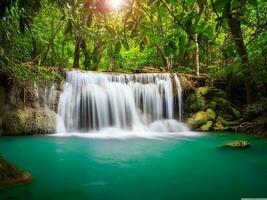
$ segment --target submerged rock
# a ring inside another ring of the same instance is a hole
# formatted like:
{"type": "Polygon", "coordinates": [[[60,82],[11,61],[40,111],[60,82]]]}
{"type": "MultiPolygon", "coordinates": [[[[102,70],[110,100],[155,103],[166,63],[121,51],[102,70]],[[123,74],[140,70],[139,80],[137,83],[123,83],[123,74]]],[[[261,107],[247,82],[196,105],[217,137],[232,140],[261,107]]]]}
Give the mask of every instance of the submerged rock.
{"type": "Polygon", "coordinates": [[[234,141],[228,142],[220,146],[220,147],[225,148],[231,148],[242,149],[246,149],[251,147],[250,143],[247,141],[240,140],[238,141],[234,141]]]}
{"type": "Polygon", "coordinates": [[[32,177],[30,173],[26,172],[23,171],[18,168],[7,161],[1,156],[0,157],[0,185],[6,185],[13,184],[26,183],[31,181],[32,179],[32,177]]]}
{"type": "Polygon", "coordinates": [[[3,118],[3,135],[22,135],[43,134],[48,134],[55,133],[56,131],[56,125],[57,115],[56,113],[52,111],[47,109],[41,108],[36,109],[27,107],[28,108],[25,108],[17,109],[6,114],[3,118]]]}

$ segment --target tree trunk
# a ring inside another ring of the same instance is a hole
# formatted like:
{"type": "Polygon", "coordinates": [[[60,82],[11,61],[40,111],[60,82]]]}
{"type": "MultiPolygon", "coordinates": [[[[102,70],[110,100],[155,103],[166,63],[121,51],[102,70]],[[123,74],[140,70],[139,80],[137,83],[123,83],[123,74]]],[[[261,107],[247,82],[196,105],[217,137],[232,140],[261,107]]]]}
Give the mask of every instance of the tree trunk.
{"type": "Polygon", "coordinates": [[[237,51],[239,55],[241,60],[241,64],[243,68],[244,72],[244,83],[246,94],[246,100],[247,104],[251,104],[253,101],[253,97],[252,76],[249,61],[248,54],[245,46],[241,28],[241,23],[234,15],[233,16],[230,8],[230,4],[228,4],[228,23],[234,42],[237,48],[237,51]]]}
{"type": "Polygon", "coordinates": [[[32,37],[32,47],[31,58],[33,63],[36,64],[37,63],[36,59],[37,55],[37,45],[36,41],[34,37],[32,37]]]}
{"type": "Polygon", "coordinates": [[[166,66],[167,68],[168,64],[167,60],[164,54],[159,45],[160,44],[156,44],[156,48],[158,53],[162,60],[165,68],[166,66]]]}
{"type": "Polygon", "coordinates": [[[91,61],[90,62],[90,57],[88,52],[86,43],[84,39],[82,39],[81,42],[81,46],[84,56],[84,61],[83,63],[85,70],[89,70],[90,63],[91,61]]]}
{"type": "Polygon", "coordinates": [[[79,68],[80,52],[81,42],[81,38],[78,36],[76,36],[75,41],[76,42],[75,45],[74,56],[73,67],[75,68],[79,68]]]}
{"type": "Polygon", "coordinates": [[[200,66],[199,55],[200,54],[199,49],[198,34],[195,34],[196,49],[196,64],[197,72],[197,76],[199,76],[199,70],[200,66]]]}
{"type": "Polygon", "coordinates": [[[51,65],[54,66],[55,64],[54,60],[55,54],[55,46],[54,48],[55,44],[54,46],[55,31],[54,28],[55,30],[54,25],[54,18],[52,18],[51,23],[51,36],[52,34],[51,39],[51,51],[52,49],[51,56],[51,65]]]}

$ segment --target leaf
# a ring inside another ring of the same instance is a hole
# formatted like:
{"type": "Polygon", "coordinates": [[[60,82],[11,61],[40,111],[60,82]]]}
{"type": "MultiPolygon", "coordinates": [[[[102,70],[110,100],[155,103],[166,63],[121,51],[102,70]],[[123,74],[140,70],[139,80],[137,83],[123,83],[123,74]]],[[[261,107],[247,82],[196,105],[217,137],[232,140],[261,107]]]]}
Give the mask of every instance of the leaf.
{"type": "Polygon", "coordinates": [[[73,28],[73,26],[71,20],[69,20],[65,28],[65,34],[67,34],[71,32],[72,32],[73,28]]]}
{"type": "Polygon", "coordinates": [[[145,48],[145,42],[143,41],[141,41],[139,45],[140,52],[143,52],[145,48]]]}
{"type": "Polygon", "coordinates": [[[129,48],[130,50],[128,42],[125,40],[123,40],[122,43],[124,47],[128,52],[129,48]]]}
{"type": "Polygon", "coordinates": [[[169,45],[172,50],[175,51],[177,50],[176,44],[172,41],[169,41],[168,45],[169,45]]]}
{"type": "Polygon", "coordinates": [[[157,1],[158,0],[149,0],[147,4],[149,6],[153,4],[153,3],[157,1]]]}
{"type": "Polygon", "coordinates": [[[146,46],[150,44],[150,41],[147,35],[146,37],[145,35],[144,39],[144,43],[146,46]]]}
{"type": "Polygon", "coordinates": [[[106,28],[109,33],[113,36],[117,35],[116,34],[115,28],[114,30],[112,27],[111,27],[107,25],[106,28]]]}
{"type": "Polygon", "coordinates": [[[248,0],[248,3],[252,5],[253,6],[257,6],[257,0],[248,0]]]}
{"type": "Polygon", "coordinates": [[[119,53],[121,50],[121,42],[119,41],[117,41],[115,45],[115,53],[118,54],[119,54],[119,53]]]}
{"type": "Polygon", "coordinates": [[[169,45],[165,45],[164,48],[164,52],[166,57],[169,57],[171,53],[171,49],[169,45]]]}
{"type": "Polygon", "coordinates": [[[215,9],[219,12],[222,12],[226,5],[230,2],[232,1],[230,0],[217,0],[214,4],[215,9]]]}

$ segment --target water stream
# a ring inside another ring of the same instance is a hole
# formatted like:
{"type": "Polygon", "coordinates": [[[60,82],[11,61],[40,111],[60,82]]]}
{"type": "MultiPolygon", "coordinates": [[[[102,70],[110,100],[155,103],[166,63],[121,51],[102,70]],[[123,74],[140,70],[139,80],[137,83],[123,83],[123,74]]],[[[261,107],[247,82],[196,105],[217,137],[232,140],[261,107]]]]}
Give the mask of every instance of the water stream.
{"type": "Polygon", "coordinates": [[[67,75],[60,98],[58,108],[59,119],[58,120],[58,135],[72,135],[73,133],[85,136],[86,133],[90,133],[90,136],[95,136],[94,133],[102,133],[103,137],[113,135],[122,136],[137,135],[146,137],[153,135],[179,135],[190,134],[188,128],[181,122],[182,118],[182,89],[179,79],[176,74],[163,73],[159,74],[155,73],[126,75],[127,74],[111,74],[92,72],[69,71],[67,75]]]}

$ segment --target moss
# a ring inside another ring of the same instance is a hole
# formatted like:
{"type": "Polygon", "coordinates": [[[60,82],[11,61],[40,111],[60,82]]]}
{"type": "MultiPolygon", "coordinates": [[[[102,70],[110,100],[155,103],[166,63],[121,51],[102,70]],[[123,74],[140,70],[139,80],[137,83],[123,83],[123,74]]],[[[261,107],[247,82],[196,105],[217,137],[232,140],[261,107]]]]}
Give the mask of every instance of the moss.
{"type": "Polygon", "coordinates": [[[206,112],[202,111],[198,112],[195,114],[190,118],[189,118],[187,122],[190,128],[191,127],[192,129],[204,131],[208,131],[212,129],[214,121],[216,117],[216,116],[215,112],[211,109],[208,109],[206,112]]]}
{"type": "Polygon", "coordinates": [[[198,112],[195,114],[190,118],[189,118],[187,122],[190,128],[194,129],[198,129],[201,126],[207,123],[209,118],[206,112],[202,111],[198,112]]]}
{"type": "Polygon", "coordinates": [[[196,94],[201,96],[205,96],[208,92],[209,91],[209,87],[200,87],[196,89],[196,94]]]}
{"type": "Polygon", "coordinates": [[[62,80],[64,79],[64,75],[61,71],[61,68],[56,67],[40,66],[36,66],[18,65],[15,65],[11,66],[2,66],[1,70],[0,68],[0,74],[1,72],[11,77],[20,80],[25,81],[32,80],[36,80],[40,81],[41,80],[62,80]]]}
{"type": "Polygon", "coordinates": [[[213,101],[211,101],[207,103],[206,108],[211,108],[212,110],[216,110],[217,106],[217,102],[213,101]]]}
{"type": "Polygon", "coordinates": [[[214,121],[208,121],[208,122],[200,127],[200,130],[203,131],[208,131],[212,130],[213,122],[214,121]]]}
{"type": "Polygon", "coordinates": [[[56,113],[50,110],[42,109],[43,108],[36,109],[28,108],[24,108],[22,109],[18,109],[11,112],[5,115],[3,121],[3,134],[6,135],[16,135],[45,134],[54,133],[56,130],[56,113]]]}
{"type": "Polygon", "coordinates": [[[225,92],[219,89],[206,87],[200,87],[194,90],[196,91],[187,97],[185,104],[188,112],[191,113],[195,113],[187,122],[192,129],[205,131],[210,130],[222,131],[227,130],[234,130],[239,123],[239,120],[242,114],[238,110],[234,108],[230,101],[225,98],[225,92]],[[209,120],[213,123],[208,123],[209,120]]]}
{"type": "Polygon", "coordinates": [[[208,92],[205,96],[210,99],[212,99],[214,97],[220,97],[225,99],[226,97],[226,95],[224,91],[220,89],[214,88],[209,88],[208,92]]]}
{"type": "Polygon", "coordinates": [[[208,108],[206,112],[208,119],[213,120],[215,120],[216,116],[215,112],[211,109],[209,107],[209,110],[208,108]]]}
{"type": "Polygon", "coordinates": [[[0,135],[1,135],[3,130],[1,129],[3,129],[2,126],[2,120],[0,116],[0,135]]]}
{"type": "Polygon", "coordinates": [[[228,142],[220,146],[220,147],[227,148],[243,149],[246,149],[252,146],[250,144],[248,141],[238,140],[240,141],[234,141],[228,142]]]}
{"type": "Polygon", "coordinates": [[[197,113],[195,112],[201,111],[205,109],[206,101],[205,103],[205,98],[203,96],[193,93],[194,94],[190,94],[186,100],[187,110],[192,113],[197,113]]]}
{"type": "Polygon", "coordinates": [[[225,128],[224,127],[222,123],[222,120],[219,118],[217,118],[216,122],[214,124],[214,130],[217,131],[224,131],[225,128]]]}

